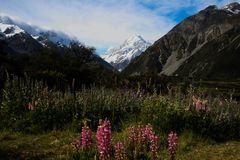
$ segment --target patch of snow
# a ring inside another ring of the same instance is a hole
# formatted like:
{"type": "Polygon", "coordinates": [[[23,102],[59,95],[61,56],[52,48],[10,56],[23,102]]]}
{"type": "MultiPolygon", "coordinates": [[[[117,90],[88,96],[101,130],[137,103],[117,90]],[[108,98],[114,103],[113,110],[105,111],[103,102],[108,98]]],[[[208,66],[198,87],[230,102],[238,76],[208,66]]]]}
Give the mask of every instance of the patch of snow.
{"type": "Polygon", "coordinates": [[[17,26],[15,25],[4,24],[0,23],[0,32],[1,32],[7,37],[11,37],[15,35],[20,33],[24,33],[24,30],[23,30],[17,26]]]}
{"type": "Polygon", "coordinates": [[[239,14],[240,12],[240,4],[237,2],[233,2],[235,3],[231,3],[222,7],[222,9],[228,12],[235,14],[239,14]]]}

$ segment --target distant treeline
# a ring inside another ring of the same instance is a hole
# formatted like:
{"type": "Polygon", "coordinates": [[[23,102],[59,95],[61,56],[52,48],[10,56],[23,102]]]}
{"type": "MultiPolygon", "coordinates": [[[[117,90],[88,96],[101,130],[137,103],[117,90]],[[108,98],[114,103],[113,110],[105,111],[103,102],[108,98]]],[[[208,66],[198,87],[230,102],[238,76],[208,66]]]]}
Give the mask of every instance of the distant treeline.
{"type": "Polygon", "coordinates": [[[98,56],[94,55],[95,49],[87,47],[83,45],[73,44],[69,47],[64,47],[60,48],[54,45],[50,47],[44,48],[35,53],[15,53],[7,48],[6,43],[5,45],[3,40],[0,43],[0,77],[1,87],[6,78],[6,72],[10,75],[13,74],[17,76],[22,77],[26,74],[34,79],[39,80],[46,82],[49,86],[53,86],[61,88],[65,88],[74,82],[75,87],[81,87],[81,85],[88,85],[92,84],[103,85],[111,84],[111,83],[115,76],[115,72],[101,64],[98,56]]]}

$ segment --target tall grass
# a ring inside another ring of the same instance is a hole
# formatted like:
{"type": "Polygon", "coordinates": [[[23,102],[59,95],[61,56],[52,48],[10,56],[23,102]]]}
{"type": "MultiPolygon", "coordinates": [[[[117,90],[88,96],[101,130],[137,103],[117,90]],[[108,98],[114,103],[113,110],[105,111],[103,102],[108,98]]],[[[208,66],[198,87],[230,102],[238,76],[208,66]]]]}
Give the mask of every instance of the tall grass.
{"type": "Polygon", "coordinates": [[[101,87],[92,86],[91,88],[82,87],[79,91],[73,91],[69,89],[62,91],[54,88],[50,88],[41,81],[35,81],[26,76],[25,78],[20,78],[13,76],[5,83],[3,98],[0,109],[0,129],[11,129],[16,131],[20,131],[34,133],[39,133],[54,130],[65,130],[80,131],[82,122],[86,120],[92,130],[97,128],[99,119],[103,119],[108,118],[111,122],[113,131],[122,131],[131,125],[141,121],[144,124],[151,123],[157,131],[167,133],[173,130],[179,133],[188,130],[200,135],[210,137],[216,140],[222,140],[240,138],[240,108],[238,103],[231,98],[225,98],[213,97],[200,88],[189,87],[186,93],[182,94],[181,90],[177,88],[169,88],[169,94],[164,96],[155,92],[150,94],[141,92],[141,88],[136,91],[124,89],[109,89],[101,87]],[[207,104],[211,110],[210,111],[202,110],[198,111],[194,108],[192,97],[194,96],[208,100],[207,104]]]}

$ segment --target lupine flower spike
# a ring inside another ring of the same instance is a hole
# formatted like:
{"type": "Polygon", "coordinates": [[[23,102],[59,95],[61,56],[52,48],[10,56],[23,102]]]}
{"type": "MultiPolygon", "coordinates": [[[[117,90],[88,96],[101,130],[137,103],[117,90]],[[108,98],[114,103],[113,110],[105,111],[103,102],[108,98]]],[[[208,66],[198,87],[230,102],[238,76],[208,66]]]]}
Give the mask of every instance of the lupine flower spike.
{"type": "Polygon", "coordinates": [[[111,145],[111,141],[112,137],[111,128],[110,122],[107,120],[103,120],[105,121],[100,120],[99,123],[99,125],[97,131],[97,146],[100,157],[100,160],[108,160],[110,159],[111,145]]]}
{"type": "Polygon", "coordinates": [[[138,135],[137,136],[137,140],[138,144],[139,144],[143,145],[146,141],[145,142],[146,138],[145,133],[145,129],[144,124],[143,126],[140,122],[137,128],[137,131],[138,135]]]}
{"type": "Polygon", "coordinates": [[[145,130],[145,134],[146,138],[150,140],[153,135],[154,135],[153,128],[151,124],[147,124],[149,125],[146,125],[145,130]]]}
{"type": "Polygon", "coordinates": [[[158,158],[158,152],[160,147],[159,144],[159,137],[156,135],[152,135],[150,139],[150,148],[152,156],[152,160],[157,160],[158,158]]]}
{"type": "Polygon", "coordinates": [[[172,132],[171,131],[168,135],[168,151],[171,157],[171,160],[174,160],[175,158],[176,151],[178,143],[178,138],[176,133],[172,132]]]}
{"type": "Polygon", "coordinates": [[[84,126],[82,127],[81,138],[81,144],[84,149],[87,149],[91,147],[93,141],[92,140],[92,133],[89,127],[88,126],[86,121],[84,121],[84,126]]]}
{"type": "Polygon", "coordinates": [[[135,144],[137,141],[137,132],[135,127],[129,127],[128,130],[128,134],[129,138],[128,136],[130,142],[135,144]]]}
{"type": "Polygon", "coordinates": [[[150,143],[150,149],[152,156],[152,160],[156,160],[158,159],[157,155],[158,156],[157,154],[159,150],[160,146],[159,145],[159,137],[153,132],[153,128],[151,124],[147,124],[149,125],[146,125],[145,130],[145,135],[150,143]]]}
{"type": "Polygon", "coordinates": [[[124,146],[125,145],[121,142],[117,142],[115,146],[114,145],[115,153],[115,159],[118,160],[126,160],[127,158],[124,146]]]}

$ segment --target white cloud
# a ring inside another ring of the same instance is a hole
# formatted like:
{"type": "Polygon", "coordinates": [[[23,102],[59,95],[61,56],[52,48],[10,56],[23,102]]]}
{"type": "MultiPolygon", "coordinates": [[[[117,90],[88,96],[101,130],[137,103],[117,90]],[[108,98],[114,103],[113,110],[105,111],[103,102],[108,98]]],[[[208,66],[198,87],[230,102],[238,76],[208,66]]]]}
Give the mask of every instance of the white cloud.
{"type": "MultiPolygon", "coordinates": [[[[102,4],[96,5],[96,2],[92,3],[82,4],[77,4],[78,7],[74,8],[69,8],[70,11],[67,15],[63,12],[59,12],[55,10],[51,10],[49,17],[53,23],[51,24],[54,28],[58,28],[75,35],[88,44],[93,45],[99,47],[108,47],[114,45],[120,44],[127,38],[133,34],[140,34],[147,39],[151,41],[157,40],[161,36],[167,32],[175,23],[166,17],[155,15],[154,12],[147,10],[142,7],[135,6],[135,4],[131,2],[126,3],[122,4],[102,4]]],[[[66,10],[66,8],[59,8],[59,10],[66,10]]]]}
{"type": "MultiPolygon", "coordinates": [[[[129,1],[125,0],[121,1],[106,1],[104,2],[99,0],[93,1],[72,1],[74,0],[66,1],[61,0],[59,1],[44,1],[37,1],[26,3],[26,0],[23,7],[28,9],[28,13],[34,15],[29,16],[22,10],[19,15],[24,15],[23,19],[40,26],[44,25],[54,29],[63,31],[71,35],[78,37],[84,43],[98,47],[108,47],[113,45],[117,45],[123,42],[125,39],[134,34],[141,34],[146,39],[153,42],[166,33],[169,29],[175,25],[175,22],[168,18],[163,16],[156,15],[155,12],[144,8],[133,1],[129,1]],[[33,18],[36,14],[39,17],[45,17],[45,20],[33,18]]],[[[13,4],[15,1],[11,1],[13,4]]]]}

